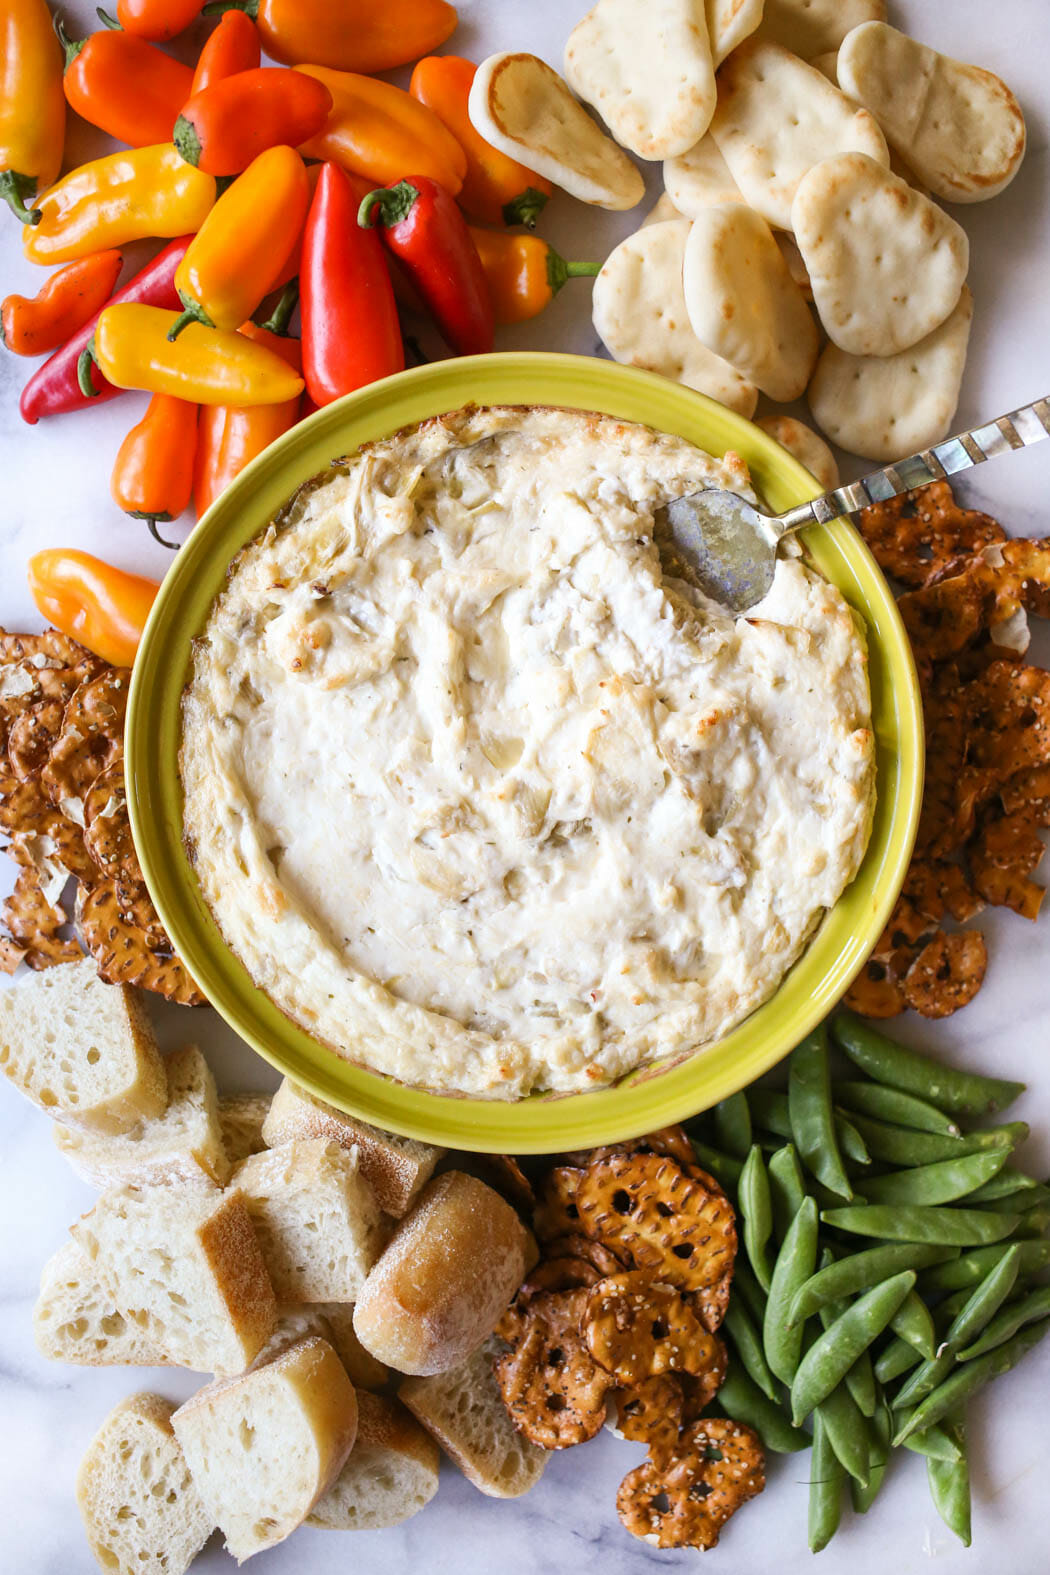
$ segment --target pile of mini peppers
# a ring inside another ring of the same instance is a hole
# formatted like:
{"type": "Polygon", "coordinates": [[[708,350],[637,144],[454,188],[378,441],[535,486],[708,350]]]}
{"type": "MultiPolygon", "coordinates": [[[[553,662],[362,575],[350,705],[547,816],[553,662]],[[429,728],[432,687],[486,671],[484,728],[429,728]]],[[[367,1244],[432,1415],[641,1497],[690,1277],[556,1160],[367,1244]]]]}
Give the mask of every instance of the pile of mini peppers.
{"type": "MultiPolygon", "coordinates": [[[[193,505],[198,518],[269,444],[314,410],[405,367],[400,310],[427,313],[454,356],[491,351],[496,327],[536,317],[571,277],[597,274],[598,264],[567,262],[532,231],[553,190],[547,181],[488,144],[469,121],[468,102],[476,65],[455,55],[435,55],[456,27],[457,11],[441,0],[148,0],[121,0],[88,38],[72,39],[44,0],[0,0],[0,194],[24,227],[24,255],[54,269],[36,296],[9,295],[0,305],[0,340],[15,355],[47,356],[23,388],[19,407],[26,423],[87,408],[134,388],[151,394],[149,407],[121,444],[110,479],[113,500],[169,546],[157,528],[193,505]],[[59,177],[67,107],[125,146],[59,177]],[[204,15],[220,18],[191,67],[160,48],[204,15]],[[117,290],[125,245],[152,238],[165,244],[117,290]],[[373,75],[415,62],[407,93],[373,75]],[[289,332],[298,307],[301,337],[289,332]]],[[[157,587],[82,553],[56,549],[33,558],[29,582],[39,608],[53,623],[110,660],[131,661],[157,587]]]]}

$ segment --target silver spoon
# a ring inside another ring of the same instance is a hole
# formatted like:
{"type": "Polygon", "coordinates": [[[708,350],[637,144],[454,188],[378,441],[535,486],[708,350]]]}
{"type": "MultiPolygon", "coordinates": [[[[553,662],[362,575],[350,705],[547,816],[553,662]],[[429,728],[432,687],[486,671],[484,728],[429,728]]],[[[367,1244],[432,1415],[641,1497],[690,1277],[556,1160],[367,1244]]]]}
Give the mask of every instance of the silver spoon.
{"type": "Polygon", "coordinates": [[[705,594],[734,612],[742,613],[762,599],[772,586],[779,543],[785,536],[809,525],[825,523],[932,481],[944,479],[1013,450],[1032,445],[1050,436],[1050,395],[973,430],[950,437],[928,449],[779,515],[767,515],[736,493],[707,488],[673,500],[657,510],[657,522],[665,521],[677,554],[705,594]]]}

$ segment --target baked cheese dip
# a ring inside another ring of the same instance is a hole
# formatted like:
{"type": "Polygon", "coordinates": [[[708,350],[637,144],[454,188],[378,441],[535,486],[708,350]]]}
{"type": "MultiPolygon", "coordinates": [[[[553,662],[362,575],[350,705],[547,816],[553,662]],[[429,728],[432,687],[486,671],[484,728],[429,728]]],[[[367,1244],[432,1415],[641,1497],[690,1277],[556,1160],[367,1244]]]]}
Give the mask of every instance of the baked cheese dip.
{"type": "Polygon", "coordinates": [[[679,1058],[718,1038],[769,997],[858,868],[868,839],[873,798],[873,744],[864,638],[841,594],[794,555],[779,563],[770,595],[739,619],[663,569],[653,510],[706,483],[747,492],[748,476],[737,455],[718,462],[682,439],[582,411],[472,407],[372,444],[314,481],[236,558],[198,641],[184,703],[181,755],[186,841],[206,900],[228,944],[279,1009],[341,1056],[406,1082],[444,1092],[503,1097],[594,1089],[659,1058],[679,1058]]]}

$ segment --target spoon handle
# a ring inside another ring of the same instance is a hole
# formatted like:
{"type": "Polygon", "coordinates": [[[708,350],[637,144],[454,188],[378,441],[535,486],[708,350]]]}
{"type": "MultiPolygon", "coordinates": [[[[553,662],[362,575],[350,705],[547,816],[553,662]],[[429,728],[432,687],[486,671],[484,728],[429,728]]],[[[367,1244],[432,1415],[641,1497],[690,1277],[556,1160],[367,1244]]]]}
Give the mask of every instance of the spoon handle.
{"type": "Polygon", "coordinates": [[[944,479],[1013,450],[1030,446],[1050,436],[1050,395],[972,430],[951,436],[927,449],[790,510],[773,520],[779,536],[814,523],[824,523],[931,482],[944,479]]]}

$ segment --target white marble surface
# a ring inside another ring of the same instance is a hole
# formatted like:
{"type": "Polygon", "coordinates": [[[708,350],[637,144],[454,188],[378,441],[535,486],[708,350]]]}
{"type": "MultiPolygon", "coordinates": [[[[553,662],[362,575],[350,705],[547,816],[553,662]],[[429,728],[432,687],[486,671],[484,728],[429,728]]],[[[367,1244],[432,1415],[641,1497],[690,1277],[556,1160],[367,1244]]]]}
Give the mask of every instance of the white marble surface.
{"type": "MultiPolygon", "coordinates": [[[[188,1374],[59,1368],[42,1361],[32,1344],[30,1318],[41,1264],[93,1198],[53,1148],[47,1119],[0,1088],[0,1570],[35,1575],[73,1575],[93,1568],[73,1502],[76,1462],[107,1409],[134,1388],[152,1385],[178,1398],[195,1386],[188,1374]]],[[[973,242],[974,334],[958,418],[967,424],[1046,393],[1050,378],[1050,324],[1046,61],[1050,50],[1050,11],[1033,0],[891,0],[892,18],[930,43],[1001,72],[1019,94],[1029,119],[1030,151],[1018,181],[997,201],[959,211],[973,242]]],[[[615,1520],[615,1486],[642,1451],[607,1437],[554,1459],[541,1485],[525,1500],[509,1504],[485,1499],[449,1468],[427,1513],[395,1531],[340,1536],[310,1529],[258,1560],[259,1575],[332,1575],[364,1563],[376,1575],[426,1568],[435,1575],[498,1569],[510,1575],[601,1565],[608,1575],[693,1563],[694,1554],[660,1553],[628,1538],[615,1520]]],[[[1037,1575],[1047,1569],[1045,1502],[1050,1343],[972,1407],[971,1436],[975,1482],[975,1547],[967,1553],[945,1531],[929,1506],[922,1460],[905,1454],[866,1520],[848,1521],[820,1562],[829,1575],[881,1575],[884,1571],[1037,1575]]],[[[108,475],[117,445],[144,403],[137,395],[28,429],[19,419],[16,402],[27,364],[0,353],[0,471],[5,492],[0,527],[0,624],[36,627],[22,572],[27,553],[49,545],[76,545],[157,577],[167,556],[108,500],[108,475]]],[[[902,1035],[967,1063],[1028,1078],[1030,1090],[1016,1110],[1036,1131],[1022,1155],[1031,1168],[1050,1169],[1049,917],[1036,927],[997,913],[982,919],[992,954],[988,981],[978,1000],[961,1015],[941,1024],[904,1023],[902,1035]]],[[[773,1462],[767,1494],[734,1521],[709,1563],[724,1570],[809,1569],[805,1524],[808,1455],[773,1462]]],[[[461,0],[462,27],[450,46],[477,59],[494,48],[531,48],[555,63],[583,0],[461,0]]],[[[1044,534],[1050,444],[978,472],[964,494],[1022,534],[1044,534]]],[[[157,1013],[165,1046],[193,1036],[208,1049],[225,1087],[268,1087],[274,1077],[208,1010],[190,1015],[171,1009],[157,1013]]],[[[538,322],[502,336],[506,345],[594,352],[586,284],[575,283],[538,322]]],[[[568,256],[602,257],[637,218],[599,213],[558,197],[542,227],[568,256]]],[[[39,286],[39,275],[21,260],[16,225],[0,221],[0,293],[39,286]]],[[[78,159],[105,150],[105,139],[81,126],[71,142],[78,159]]],[[[70,32],[86,31],[94,8],[80,0],[65,8],[70,32]]],[[[217,1572],[231,1567],[216,1538],[198,1568],[217,1572]]]]}

